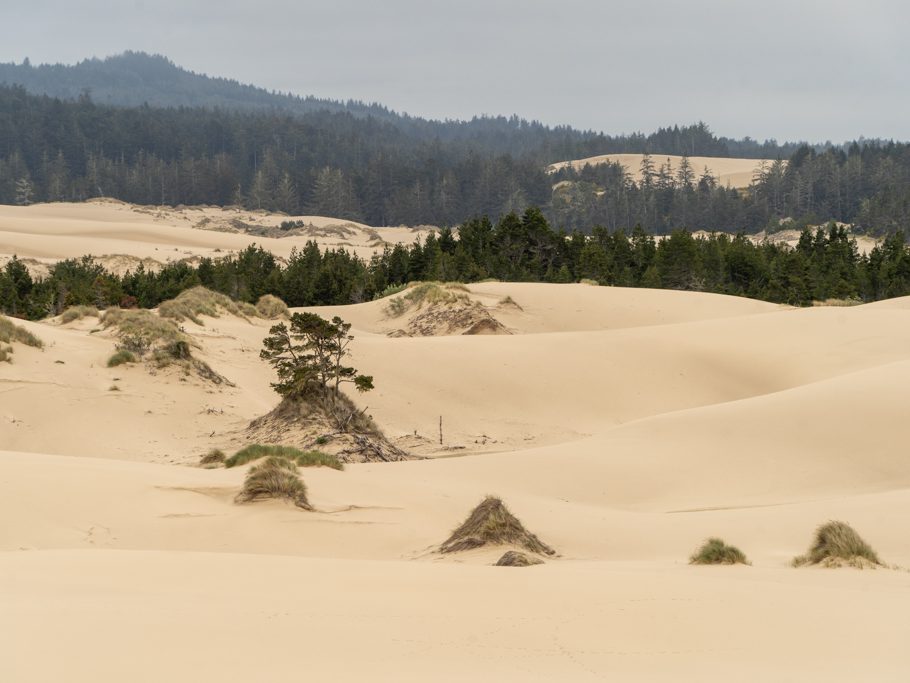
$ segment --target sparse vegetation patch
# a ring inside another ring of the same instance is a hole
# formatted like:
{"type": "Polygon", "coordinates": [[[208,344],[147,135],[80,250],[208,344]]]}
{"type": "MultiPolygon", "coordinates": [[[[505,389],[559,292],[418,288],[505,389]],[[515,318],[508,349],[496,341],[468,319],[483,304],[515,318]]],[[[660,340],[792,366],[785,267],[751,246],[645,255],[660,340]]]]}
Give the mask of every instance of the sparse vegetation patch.
{"type": "Polygon", "coordinates": [[[124,349],[122,349],[115,352],[107,361],[107,367],[111,368],[130,363],[134,363],[138,360],[135,354],[124,349]]]}
{"type": "Polygon", "coordinates": [[[523,567],[544,564],[543,560],[536,557],[527,555],[524,553],[510,550],[503,554],[495,564],[494,566],[523,567]]]}
{"type": "Polygon", "coordinates": [[[510,512],[501,499],[488,496],[473,510],[467,518],[440,547],[440,552],[447,553],[462,551],[489,545],[513,545],[533,553],[555,555],[555,550],[525,529],[521,522],[510,512]]]}
{"type": "Polygon", "coordinates": [[[256,307],[249,304],[238,303],[221,293],[213,291],[201,286],[197,286],[184,291],[174,299],[160,303],[158,308],[159,314],[162,318],[172,319],[179,322],[188,319],[199,325],[204,324],[200,316],[219,317],[222,310],[240,317],[256,317],[260,315],[256,307]]]}
{"type": "Polygon", "coordinates": [[[336,456],[318,451],[304,451],[293,447],[278,445],[261,445],[255,444],[243,448],[232,456],[224,460],[225,466],[229,468],[242,465],[262,458],[271,457],[283,458],[292,462],[301,467],[317,467],[324,466],[339,470],[344,468],[343,464],[338,460],[336,456]]]}
{"type": "Polygon", "coordinates": [[[289,316],[289,310],[285,302],[273,295],[267,294],[259,298],[256,304],[256,309],[259,316],[270,320],[287,317],[289,316]]]}
{"type": "Polygon", "coordinates": [[[0,315],[0,342],[9,343],[16,342],[40,349],[44,346],[43,342],[36,336],[21,326],[15,324],[9,319],[4,316],[0,315]]]}
{"type": "Polygon", "coordinates": [[[200,465],[216,465],[225,462],[226,457],[223,451],[219,449],[211,449],[200,458],[200,465]]]}
{"type": "Polygon", "coordinates": [[[61,315],[61,323],[66,324],[87,317],[92,317],[99,318],[100,316],[99,310],[95,306],[80,305],[78,306],[72,306],[66,309],[61,315]]]}
{"type": "Polygon", "coordinates": [[[689,559],[690,564],[708,565],[725,564],[749,564],[748,560],[743,552],[734,546],[728,545],[721,539],[717,538],[710,538],[701,545],[689,559]]]}
{"type": "Polygon", "coordinates": [[[306,486],[299,476],[296,464],[289,459],[275,456],[271,456],[251,468],[247,475],[241,490],[235,498],[235,502],[242,503],[251,502],[256,500],[272,498],[288,500],[298,507],[308,510],[312,509],[308,501],[306,486]]]}
{"type": "Polygon", "coordinates": [[[832,521],[822,525],[816,530],[813,545],[805,555],[794,558],[793,565],[797,566],[808,565],[841,566],[845,565],[858,567],[883,565],[875,552],[859,535],[852,527],[842,521],[832,521]]]}

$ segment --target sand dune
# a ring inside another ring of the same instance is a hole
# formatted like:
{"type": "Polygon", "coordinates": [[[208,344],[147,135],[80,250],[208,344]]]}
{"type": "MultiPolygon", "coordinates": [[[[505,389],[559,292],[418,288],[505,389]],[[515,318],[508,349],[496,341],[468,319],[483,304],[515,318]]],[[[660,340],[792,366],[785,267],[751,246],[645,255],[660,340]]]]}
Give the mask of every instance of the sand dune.
{"type": "MultiPolygon", "coordinates": [[[[770,165],[769,160],[692,156],[688,158],[696,179],[704,173],[706,169],[716,178],[721,185],[737,188],[748,187],[763,164],[770,165]]],[[[593,166],[610,163],[620,163],[636,182],[641,181],[641,164],[644,154],[608,154],[576,160],[559,162],[549,166],[547,171],[554,172],[569,166],[579,171],[587,165],[593,166]]],[[[661,165],[669,164],[672,175],[678,170],[682,156],[655,154],[650,156],[657,172],[661,165]]]]}
{"type": "MultiPolygon", "coordinates": [[[[14,681],[199,680],[270,680],[298,670],[333,680],[743,680],[902,680],[906,677],[910,571],[789,568],[790,558],[806,550],[815,526],[830,519],[849,520],[889,564],[910,567],[910,461],[905,457],[907,390],[910,379],[910,304],[904,299],[857,307],[796,309],[717,295],[569,285],[486,283],[469,286],[467,296],[509,331],[502,335],[388,336],[404,322],[387,314],[388,301],[313,310],[353,322],[352,363],[376,377],[376,391],[356,397],[395,442],[429,459],[303,470],[314,513],[276,502],[233,504],[247,469],[204,469],[193,466],[209,447],[240,448],[245,424],[276,406],[270,371],[257,354],[271,322],[227,316],[183,323],[201,358],[235,387],[142,366],[105,367],[116,341],[91,318],[65,325],[56,320],[22,324],[45,341],[44,351],[16,344],[12,364],[0,363],[0,629],[12,654],[0,658],[0,679],[14,681]],[[499,494],[526,526],[559,553],[541,566],[519,569],[491,567],[502,547],[442,556],[433,551],[485,494],[499,494]],[[719,535],[747,552],[751,567],[689,567],[688,554],[710,535],[719,535]]],[[[102,205],[100,227],[69,226],[82,250],[120,229],[115,209],[102,205]]],[[[247,239],[240,235],[172,225],[167,239],[247,239]]],[[[161,234],[153,216],[138,216],[150,230],[118,235],[148,245],[161,234]]]]}

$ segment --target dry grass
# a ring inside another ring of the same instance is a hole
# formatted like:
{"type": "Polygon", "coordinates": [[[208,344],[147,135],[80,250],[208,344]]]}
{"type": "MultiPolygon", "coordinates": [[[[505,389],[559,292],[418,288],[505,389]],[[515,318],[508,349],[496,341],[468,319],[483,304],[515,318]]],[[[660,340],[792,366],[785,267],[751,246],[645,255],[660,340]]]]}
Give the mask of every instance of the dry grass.
{"type": "Polygon", "coordinates": [[[99,310],[93,306],[80,305],[67,308],[61,315],[61,323],[66,324],[87,317],[91,317],[100,318],[99,310]]]}
{"type": "Polygon", "coordinates": [[[0,346],[0,362],[12,362],[13,346],[0,346]]]}
{"type": "Polygon", "coordinates": [[[421,308],[426,305],[439,304],[450,304],[458,302],[469,302],[468,288],[460,283],[420,282],[416,282],[408,285],[403,295],[391,299],[385,308],[386,314],[391,317],[399,317],[409,310],[421,308]]]}
{"type": "Polygon", "coordinates": [[[708,565],[724,564],[728,565],[737,564],[749,564],[745,554],[737,548],[726,544],[722,539],[716,538],[710,538],[702,544],[689,559],[689,564],[708,565]]]}
{"type": "Polygon", "coordinates": [[[264,318],[273,320],[280,318],[288,317],[289,313],[288,306],[280,298],[267,294],[259,298],[256,304],[256,308],[258,315],[264,318]]]}
{"type": "Polygon", "coordinates": [[[296,464],[285,458],[273,456],[250,468],[241,490],[235,498],[235,502],[242,503],[271,498],[288,500],[298,507],[309,510],[313,509],[308,502],[306,486],[299,476],[296,464]]]}
{"type": "Polygon", "coordinates": [[[795,558],[792,563],[795,566],[823,564],[827,566],[839,566],[843,564],[861,567],[867,564],[875,566],[882,564],[876,553],[859,535],[854,529],[844,522],[836,521],[831,521],[820,526],[816,531],[813,545],[806,554],[795,558]]]}
{"type": "Polygon", "coordinates": [[[543,561],[536,557],[530,556],[517,551],[508,551],[501,556],[494,566],[524,567],[543,564],[543,561]]]}
{"type": "Polygon", "coordinates": [[[226,457],[223,451],[219,449],[212,449],[200,458],[200,465],[214,465],[225,462],[226,457]]]}
{"type": "Polygon", "coordinates": [[[43,348],[44,344],[39,338],[21,326],[15,324],[7,317],[0,315],[0,342],[8,343],[17,342],[36,348],[43,348]]]}
{"type": "Polygon", "coordinates": [[[119,366],[124,364],[137,362],[137,358],[135,354],[127,350],[122,349],[115,352],[107,361],[107,367],[111,368],[119,366]]]}
{"type": "Polygon", "coordinates": [[[259,317],[259,313],[254,305],[235,302],[224,294],[210,290],[200,285],[184,291],[174,299],[161,303],[158,308],[159,315],[163,318],[175,320],[179,322],[188,319],[199,325],[204,324],[200,316],[219,317],[222,311],[241,317],[259,317]]]}
{"type": "Polygon", "coordinates": [[[534,553],[553,555],[556,551],[541,541],[533,534],[527,531],[519,520],[510,512],[501,499],[489,496],[473,509],[467,518],[440,547],[440,552],[445,553],[457,552],[489,545],[513,545],[534,553]]]}
{"type": "Polygon", "coordinates": [[[292,462],[301,467],[317,467],[324,466],[343,471],[343,465],[336,456],[318,451],[303,451],[294,447],[278,445],[263,445],[253,444],[242,449],[229,458],[224,460],[225,467],[229,468],[242,465],[262,458],[273,457],[283,458],[292,462]]]}
{"type": "Polygon", "coordinates": [[[120,340],[120,348],[141,356],[150,350],[163,347],[178,342],[188,342],[188,338],[181,332],[172,320],[165,320],[150,311],[142,309],[122,309],[115,307],[107,310],[101,320],[104,328],[114,328],[117,336],[120,340]]]}
{"type": "Polygon", "coordinates": [[[599,284],[596,280],[588,278],[582,278],[578,283],[590,286],[599,286],[599,284]]]}

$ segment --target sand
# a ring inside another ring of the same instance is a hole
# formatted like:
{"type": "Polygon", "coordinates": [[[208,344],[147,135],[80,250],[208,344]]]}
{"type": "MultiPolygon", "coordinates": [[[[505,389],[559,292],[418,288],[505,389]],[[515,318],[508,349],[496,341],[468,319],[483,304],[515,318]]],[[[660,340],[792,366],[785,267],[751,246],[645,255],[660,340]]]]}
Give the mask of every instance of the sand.
{"type": "MultiPolygon", "coordinates": [[[[748,187],[763,164],[770,165],[771,160],[692,156],[688,158],[696,180],[708,169],[721,185],[737,188],[748,187]]],[[[549,166],[548,171],[552,173],[569,166],[578,171],[588,165],[593,166],[610,163],[620,163],[636,182],[641,180],[641,164],[644,154],[607,154],[582,159],[559,162],[549,166]]],[[[677,172],[682,156],[654,154],[650,156],[656,173],[663,165],[669,164],[672,175],[677,172]]]]}
{"type": "MultiPolygon", "coordinates": [[[[910,383],[910,297],[865,306],[798,309],[719,295],[570,285],[485,283],[469,286],[469,296],[509,331],[501,335],[389,336],[406,321],[388,317],[385,301],[315,310],[353,322],[352,363],[376,377],[376,390],[358,398],[394,442],[428,457],[421,460],[302,470],[316,513],[274,501],[239,506],[232,502],[247,469],[202,469],[194,465],[211,446],[230,451],[244,445],[243,427],[276,405],[269,368],[257,356],[270,322],[225,316],[184,325],[201,346],[196,354],[237,386],[216,386],[197,377],[138,366],[105,367],[116,341],[94,321],[22,323],[46,342],[44,351],[16,345],[12,364],[0,364],[0,631],[6,649],[0,665],[0,681],[116,681],[277,680],[306,675],[328,680],[752,681],[853,680],[903,681],[910,666],[910,571],[910,541],[910,461],[907,457],[906,388],[910,383]],[[504,547],[441,556],[433,551],[486,494],[500,495],[527,527],[560,554],[530,568],[492,567],[504,547]],[[788,561],[808,548],[814,528],[831,518],[849,521],[890,566],[878,570],[791,568],[788,561]],[[746,552],[752,566],[692,567],[686,558],[707,536],[719,536],[746,552]]],[[[118,240],[124,254],[141,257],[157,235],[241,236],[150,223],[142,240],[118,240]]],[[[101,227],[72,237],[86,251],[101,253],[101,227]]],[[[13,215],[3,229],[23,235],[35,226],[13,215]]],[[[49,243],[70,221],[46,222],[49,243]]]]}

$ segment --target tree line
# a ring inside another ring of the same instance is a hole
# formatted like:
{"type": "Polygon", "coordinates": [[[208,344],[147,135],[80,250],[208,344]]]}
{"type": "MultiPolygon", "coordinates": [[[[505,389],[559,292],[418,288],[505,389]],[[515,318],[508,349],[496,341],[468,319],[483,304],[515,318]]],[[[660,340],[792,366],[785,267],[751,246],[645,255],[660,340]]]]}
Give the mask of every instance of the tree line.
{"type": "Polygon", "coordinates": [[[140,267],[121,276],[107,271],[89,256],[57,262],[44,279],[32,279],[22,261],[11,259],[0,273],[0,310],[9,315],[34,319],[56,314],[73,305],[153,307],[198,284],[242,301],[253,302],[266,293],[278,296],[291,306],[334,305],[364,302],[381,296],[409,282],[423,280],[474,282],[490,278],[508,281],[565,283],[591,280],[603,285],[678,289],[737,295],[793,305],[809,305],[814,301],[836,299],[868,301],[910,294],[910,251],[901,232],[893,233],[867,255],[860,254],[855,241],[844,227],[833,224],[814,230],[804,228],[796,246],[766,241],[757,244],[744,235],[713,234],[699,237],[681,228],[660,239],[637,227],[629,233],[598,228],[590,235],[553,229],[541,211],[532,207],[520,215],[511,212],[495,223],[484,217],[464,222],[456,232],[446,228],[410,245],[389,246],[367,261],[343,249],[323,251],[312,241],[284,262],[256,245],[220,259],[204,258],[195,266],[182,262],[168,263],[157,272],[140,267]]]}

